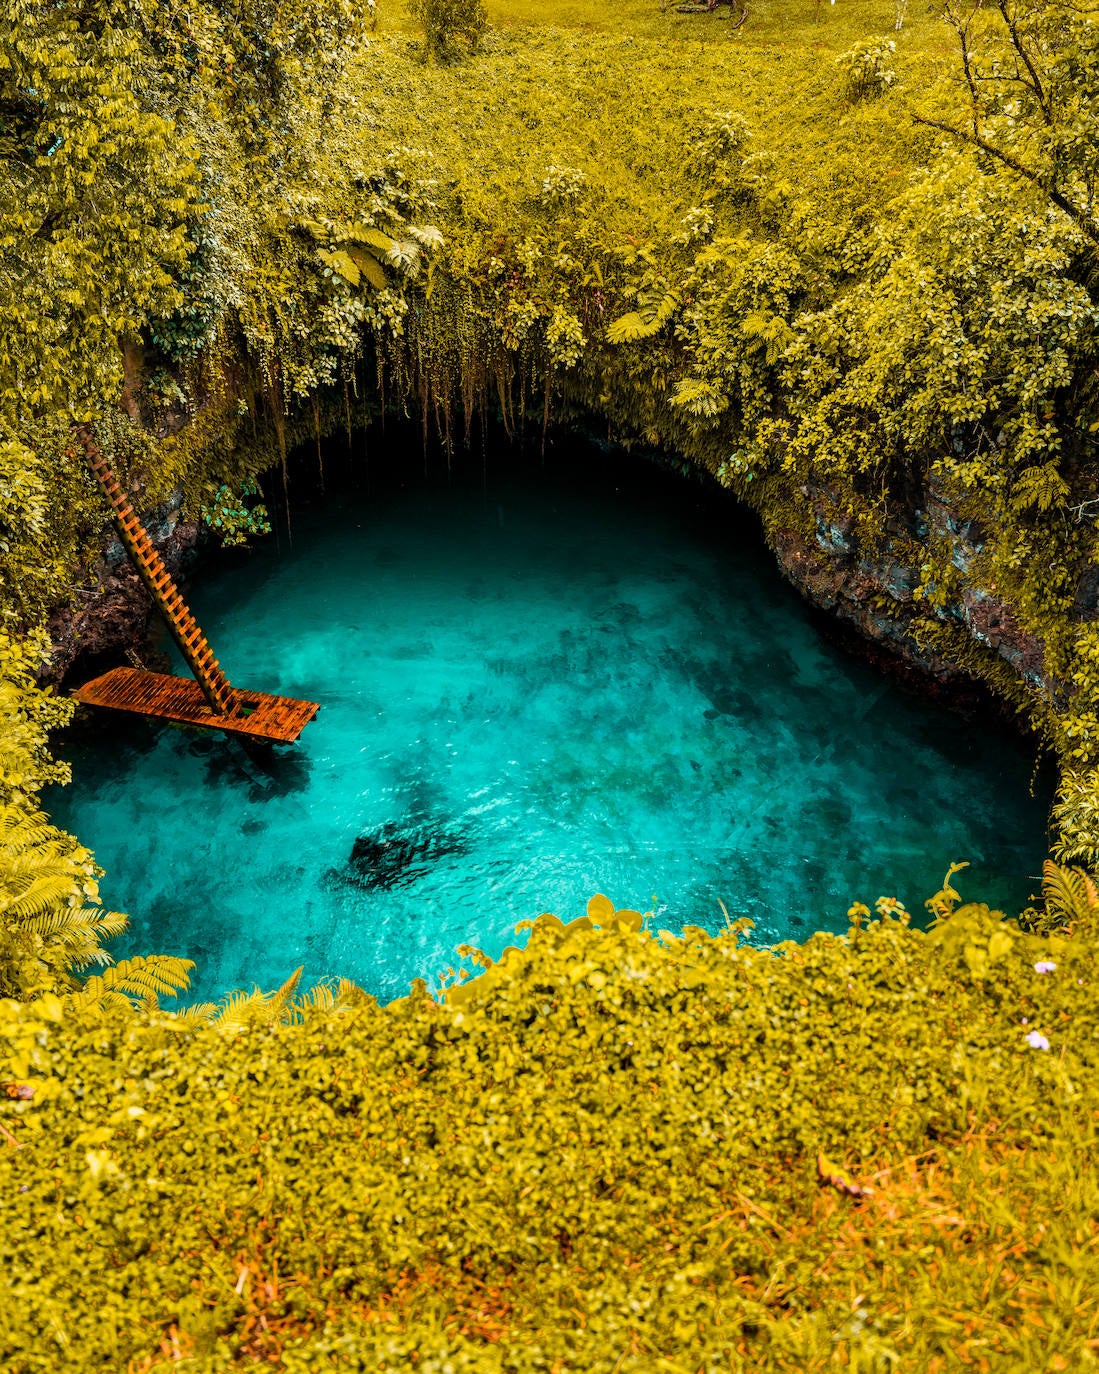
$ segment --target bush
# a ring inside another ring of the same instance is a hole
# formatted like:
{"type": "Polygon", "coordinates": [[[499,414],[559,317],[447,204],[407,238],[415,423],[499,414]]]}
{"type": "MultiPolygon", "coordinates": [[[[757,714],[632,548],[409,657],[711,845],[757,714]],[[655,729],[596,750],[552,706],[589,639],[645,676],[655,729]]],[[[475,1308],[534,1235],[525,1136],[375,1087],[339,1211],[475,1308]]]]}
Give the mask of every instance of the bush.
{"type": "Polygon", "coordinates": [[[425,60],[429,58],[442,62],[452,61],[464,53],[477,52],[487,24],[486,14],[482,0],[409,0],[409,12],[423,27],[425,36],[423,50],[425,60]]]}
{"type": "Polygon", "coordinates": [[[30,1371],[269,1368],[637,1374],[657,1369],[1081,1369],[1095,1367],[1091,1341],[1099,1283],[1095,1146],[1097,1044],[1093,1006],[1099,959],[1091,917],[1071,939],[1033,937],[980,904],[956,909],[948,882],[930,932],[911,930],[888,898],[880,922],[764,951],[693,928],[655,938],[602,898],[572,925],[541,916],[527,944],[434,1000],[421,981],[406,999],[303,1014],[300,1024],[229,1029],[178,1022],[156,1010],[83,1007],[57,997],[0,1006],[0,1246],[10,1281],[0,1312],[0,1368],[30,1371]]]}
{"type": "Polygon", "coordinates": [[[858,43],[836,60],[836,65],[844,75],[847,97],[853,102],[882,95],[896,82],[896,73],[888,63],[896,52],[895,41],[869,38],[858,43]]]}

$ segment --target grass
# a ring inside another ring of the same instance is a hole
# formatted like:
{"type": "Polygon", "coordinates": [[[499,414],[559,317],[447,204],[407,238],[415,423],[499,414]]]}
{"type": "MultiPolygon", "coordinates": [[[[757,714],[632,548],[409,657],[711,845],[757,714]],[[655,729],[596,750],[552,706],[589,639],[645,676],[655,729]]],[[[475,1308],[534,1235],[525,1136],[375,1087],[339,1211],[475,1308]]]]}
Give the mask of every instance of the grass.
{"type": "MultiPolygon", "coordinates": [[[[841,52],[869,34],[880,34],[895,38],[900,52],[915,50],[939,53],[951,51],[951,36],[935,7],[928,5],[910,6],[899,33],[895,31],[896,7],[894,0],[830,0],[784,3],[780,0],[749,0],[749,18],[743,27],[735,30],[729,20],[730,8],[722,6],[712,14],[680,15],[671,1],[665,6],[658,0],[609,0],[604,5],[586,0],[485,0],[489,24],[496,28],[549,28],[577,31],[594,36],[626,35],[667,45],[712,50],[728,46],[756,50],[772,47],[841,52]]],[[[400,0],[381,0],[378,36],[418,31],[400,0]]]]}

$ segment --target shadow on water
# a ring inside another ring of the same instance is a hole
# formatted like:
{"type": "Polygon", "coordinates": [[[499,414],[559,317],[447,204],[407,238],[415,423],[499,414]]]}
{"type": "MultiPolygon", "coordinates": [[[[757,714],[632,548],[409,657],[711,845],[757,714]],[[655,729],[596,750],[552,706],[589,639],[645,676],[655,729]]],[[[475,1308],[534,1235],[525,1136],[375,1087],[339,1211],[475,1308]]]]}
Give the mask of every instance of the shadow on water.
{"type": "Polygon", "coordinates": [[[225,736],[217,733],[187,730],[192,736],[188,744],[188,754],[204,763],[205,782],[209,787],[245,788],[250,802],[263,802],[307,792],[314,764],[308,756],[264,742],[225,736]]]}

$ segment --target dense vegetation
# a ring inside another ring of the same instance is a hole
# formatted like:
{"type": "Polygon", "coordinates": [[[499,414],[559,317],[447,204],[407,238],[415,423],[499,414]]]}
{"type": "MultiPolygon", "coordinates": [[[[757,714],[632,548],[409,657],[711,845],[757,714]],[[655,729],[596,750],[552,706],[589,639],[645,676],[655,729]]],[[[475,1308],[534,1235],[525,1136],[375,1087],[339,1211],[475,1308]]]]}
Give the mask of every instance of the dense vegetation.
{"type": "Polygon", "coordinates": [[[434,1001],[424,985],[384,1009],[345,988],[339,1010],[306,1008],[231,1036],[159,1015],[69,1007],[57,997],[0,1005],[12,1097],[0,1167],[7,1300],[0,1308],[0,1344],[19,1370],[214,1370],[258,1364],[269,1368],[452,1371],[920,1370],[1093,1369],[1096,1284],[1096,893],[1058,885],[1059,912],[1082,924],[1072,940],[1023,936],[982,907],[962,907],[924,934],[896,910],[845,938],[821,935],[773,954],[695,929],[656,940],[604,900],[571,926],[542,916],[527,945],[434,1001]]]}
{"type": "Polygon", "coordinates": [[[773,955],[693,932],[659,941],[604,912],[605,932],[541,924],[530,948],[463,987],[380,1009],[350,988],[298,1002],[293,988],[172,1019],[155,1000],[186,982],[180,960],[111,965],[101,944],[125,919],[99,909],[94,857],[38,813],[41,786],[64,775],[47,742],[69,708],[37,687],[47,612],[74,596],[106,521],[69,438],[81,420],[152,504],[179,488],[189,509],[223,512],[301,438],[361,424],[385,405],[413,406],[449,447],[493,415],[508,425],[599,415],[615,437],[709,472],[758,511],[770,538],[791,530],[911,567],[910,633],[1015,703],[1060,760],[1056,858],[1099,864],[1099,687],[1096,286],[1099,42],[1092,12],[1048,1],[906,15],[903,3],[756,4],[744,29],[622,0],[600,10],[561,0],[554,28],[530,27],[522,1],[421,3],[419,22],[336,0],[202,0],[183,9],[146,0],[14,1],[0,17],[0,969],[4,1038],[3,1255],[19,1287],[0,1315],[0,1348],[14,1369],[219,1367],[257,1359],[291,1368],[647,1369],[752,1368],[1083,1368],[1095,1362],[1093,1015],[1094,888],[1051,867],[1047,909],[1015,923],[940,893],[934,930],[921,935],[886,901],[879,922],[773,955]],[[1040,667],[1020,666],[971,635],[961,608],[984,598],[1043,647],[1040,667]]]}

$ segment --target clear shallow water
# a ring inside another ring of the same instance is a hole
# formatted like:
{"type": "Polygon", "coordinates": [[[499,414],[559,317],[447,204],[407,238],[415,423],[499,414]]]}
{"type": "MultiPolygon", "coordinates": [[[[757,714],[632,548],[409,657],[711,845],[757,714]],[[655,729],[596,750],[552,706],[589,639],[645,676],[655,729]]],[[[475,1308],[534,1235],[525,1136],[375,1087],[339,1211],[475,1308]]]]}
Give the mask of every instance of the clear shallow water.
{"type": "Polygon", "coordinates": [[[698,492],[653,472],[632,492],[595,471],[555,483],[552,473],[471,490],[431,488],[343,494],[295,515],[293,553],[273,541],[200,577],[189,600],[234,684],[323,702],[296,747],[252,753],[224,738],[105,713],[91,716],[62,742],[76,780],[46,799],[55,822],[78,833],[104,867],[103,902],[131,914],[132,928],[113,953],[174,952],[197,960],[192,997],[213,999],[235,986],[275,986],[301,963],[307,980],[345,974],[385,1001],[456,962],[455,946],[468,941],[495,955],[514,938],[514,923],[548,909],[569,919],[599,890],[622,906],[657,910],[653,927],[723,926],[722,910],[753,917],[760,943],[845,928],[848,904],[896,894],[918,913],[952,859],[970,859],[963,895],[1020,909],[1043,860],[1046,798],[1027,795],[1032,762],[1024,746],[913,698],[827,642],[737,513],[703,514],[698,492]]]}

